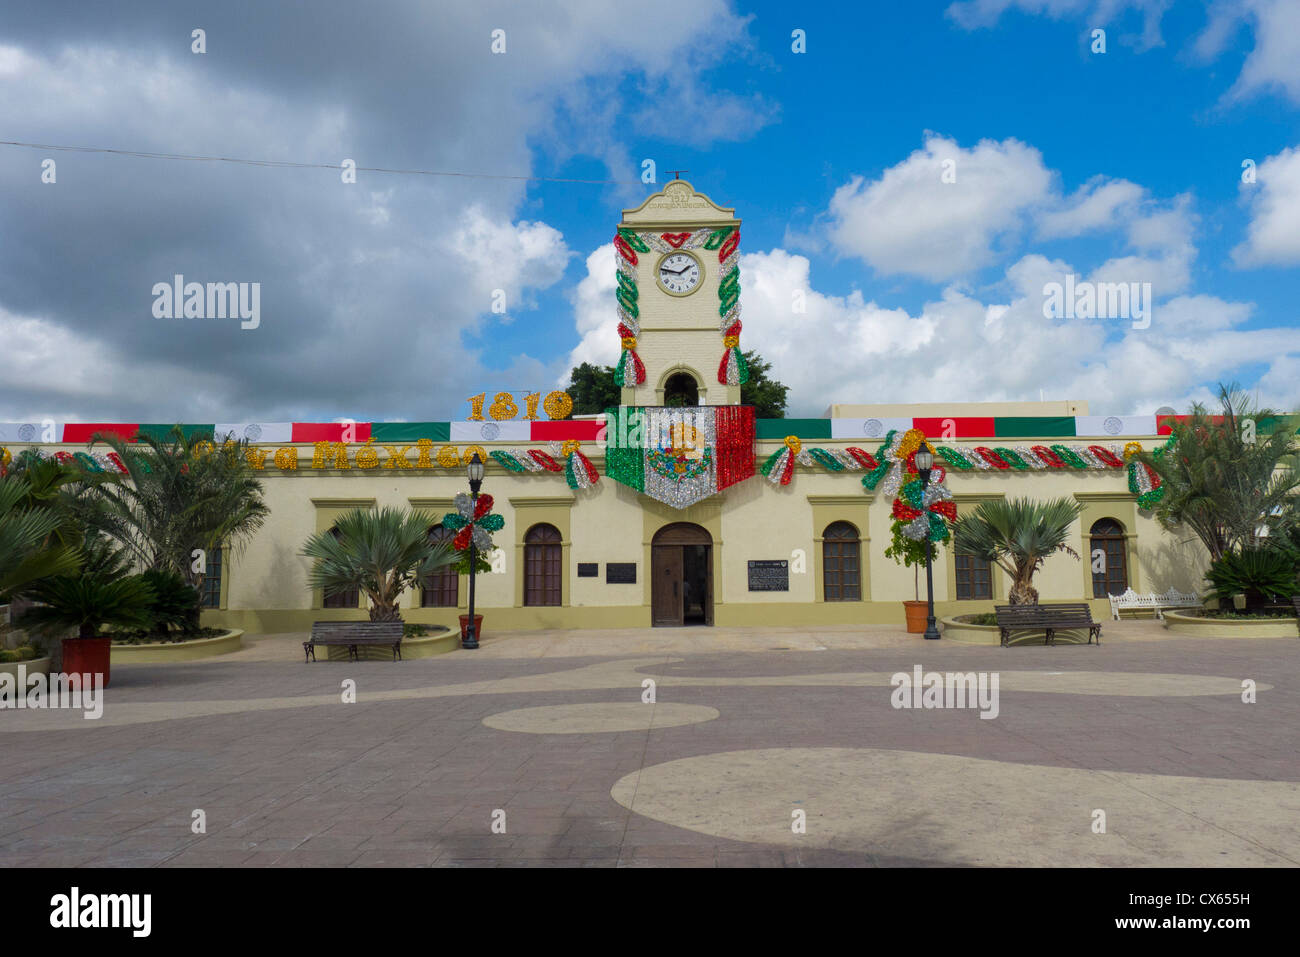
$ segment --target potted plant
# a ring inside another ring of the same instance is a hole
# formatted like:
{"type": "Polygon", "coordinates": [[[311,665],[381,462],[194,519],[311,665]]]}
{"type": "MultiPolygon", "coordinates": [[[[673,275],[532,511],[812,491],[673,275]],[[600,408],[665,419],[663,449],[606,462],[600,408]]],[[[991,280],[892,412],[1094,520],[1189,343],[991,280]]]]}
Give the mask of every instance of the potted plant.
{"type": "MultiPolygon", "coordinates": [[[[460,553],[459,560],[452,566],[458,575],[470,575],[470,552],[467,550],[460,553]]],[[[490,573],[493,568],[482,552],[474,551],[477,559],[474,568],[476,573],[490,573]]],[[[459,615],[460,631],[462,640],[466,639],[469,622],[469,614],[459,615]]],[[[476,638],[481,640],[483,615],[475,613],[474,624],[476,638]]]]}
{"type": "Polygon", "coordinates": [[[142,576],[130,576],[114,580],[93,573],[76,576],[57,576],[43,579],[26,592],[28,597],[39,603],[22,616],[21,625],[25,628],[47,633],[65,632],[75,627],[77,636],[62,638],[63,663],[62,672],[69,674],[101,674],[104,687],[109,684],[111,636],[101,634],[105,626],[148,628],[151,624],[151,605],[155,594],[142,576]]]}
{"type": "Polygon", "coordinates": [[[925,565],[927,542],[923,540],[915,540],[908,537],[903,533],[903,522],[894,521],[891,531],[891,543],[884,551],[885,556],[892,559],[905,567],[914,568],[914,600],[904,600],[907,633],[923,633],[926,628],[928,609],[928,602],[919,598],[919,569],[925,565]]]}

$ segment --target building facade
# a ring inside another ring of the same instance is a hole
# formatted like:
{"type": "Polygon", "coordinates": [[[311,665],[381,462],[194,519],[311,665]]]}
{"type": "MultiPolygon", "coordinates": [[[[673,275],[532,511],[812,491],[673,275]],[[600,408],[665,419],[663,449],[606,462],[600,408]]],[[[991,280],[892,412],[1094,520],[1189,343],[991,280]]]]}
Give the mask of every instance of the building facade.
{"type": "MultiPolygon", "coordinates": [[[[308,588],[303,543],[354,507],[410,506],[441,518],[467,488],[464,465],[475,451],[487,462],[484,488],[505,526],[493,534],[492,571],[478,575],[475,602],[487,635],[519,629],[903,623],[902,600],[925,595],[924,575],[886,558],[899,473],[899,442],[917,428],[936,446],[957,513],[997,498],[1073,498],[1083,507],[1070,539],[1080,558],[1055,554],[1035,577],[1041,600],[1090,600],[1096,616],[1108,614],[1106,595],[1131,587],[1142,592],[1199,591],[1207,557],[1198,542],[1163,532],[1149,511],[1153,477],[1125,458],[1136,443],[1148,450],[1164,442],[1169,428],[1153,416],[1092,418],[1085,402],[831,406],[821,419],[758,420],[739,402],[743,380],[738,272],[740,219],[679,179],[621,217],[616,240],[622,408],[603,418],[567,418],[566,396],[483,394],[458,421],[390,423],[213,423],[213,438],[234,434],[254,442],[249,461],[263,474],[269,521],[248,544],[210,556],[204,622],[262,632],[303,631],[320,618],[366,618],[360,595],[327,596],[308,588]],[[1106,558],[1099,574],[1090,558],[1100,551],[1106,558]]],[[[935,596],[939,615],[986,611],[1006,600],[1009,583],[1001,570],[944,546],[935,555],[935,596]]],[[[129,434],[161,425],[0,423],[0,442],[11,456],[31,446],[111,469],[103,453],[87,454],[86,441],[99,429],[129,434]]],[[[467,578],[444,572],[404,596],[405,620],[451,626],[467,608],[467,578]]],[[[430,522],[435,539],[450,534],[430,522]]]]}

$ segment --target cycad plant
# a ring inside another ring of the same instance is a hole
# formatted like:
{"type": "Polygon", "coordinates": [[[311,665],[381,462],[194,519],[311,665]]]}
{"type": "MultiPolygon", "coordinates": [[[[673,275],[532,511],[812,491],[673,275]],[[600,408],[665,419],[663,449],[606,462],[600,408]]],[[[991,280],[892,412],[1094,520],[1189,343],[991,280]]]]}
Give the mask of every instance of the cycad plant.
{"type": "Polygon", "coordinates": [[[380,510],[355,509],[343,515],[332,529],[315,534],[304,545],[303,554],[315,560],[308,577],[310,587],[322,589],[327,595],[354,589],[364,592],[369,600],[370,621],[401,620],[399,606],[401,595],[419,579],[457,561],[460,556],[448,546],[429,541],[428,530],[439,521],[431,514],[421,511],[386,507],[380,510]]]}
{"type": "Polygon", "coordinates": [[[0,604],[48,576],[71,574],[79,568],[81,559],[77,548],[54,540],[66,526],[66,517],[57,510],[31,505],[31,486],[26,476],[10,474],[0,478],[0,604]]]}
{"type": "Polygon", "coordinates": [[[114,580],[98,574],[44,578],[27,592],[28,597],[40,603],[26,612],[17,623],[22,627],[46,634],[58,633],[76,627],[78,638],[96,638],[105,624],[123,627],[146,628],[150,622],[149,610],[153,592],[141,577],[133,576],[114,580]]]}
{"type": "Polygon", "coordinates": [[[1257,611],[1267,604],[1289,601],[1291,596],[1300,592],[1296,580],[1297,570],[1295,557],[1289,550],[1270,545],[1260,547],[1243,547],[1236,551],[1229,552],[1212,562],[1206,577],[1211,586],[1210,597],[1217,597],[1221,608],[1231,607],[1234,596],[1243,594],[1247,611],[1257,611]]]}
{"type": "Polygon", "coordinates": [[[1008,598],[1011,604],[1038,604],[1038,593],[1032,584],[1033,576],[1050,555],[1062,550],[1078,559],[1078,553],[1067,544],[1070,529],[1082,509],[1076,501],[1064,498],[1041,502],[1023,498],[983,502],[958,519],[954,531],[954,549],[996,564],[1013,579],[1008,598]]]}

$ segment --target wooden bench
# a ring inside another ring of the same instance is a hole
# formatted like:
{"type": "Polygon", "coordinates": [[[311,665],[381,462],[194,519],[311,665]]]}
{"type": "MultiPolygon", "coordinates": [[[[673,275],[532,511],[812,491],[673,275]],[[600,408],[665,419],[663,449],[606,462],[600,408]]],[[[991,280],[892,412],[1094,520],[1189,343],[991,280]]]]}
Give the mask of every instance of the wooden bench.
{"type": "Polygon", "coordinates": [[[340,645],[348,647],[349,660],[359,660],[358,647],[362,645],[391,645],[394,660],[401,660],[400,646],[403,635],[403,621],[378,622],[362,621],[317,621],[312,624],[310,640],[303,642],[305,661],[316,661],[315,645],[340,645]]]}
{"type": "Polygon", "coordinates": [[[1163,619],[1162,608],[1202,608],[1203,600],[1196,595],[1181,593],[1172,588],[1166,594],[1139,594],[1130,587],[1119,595],[1109,595],[1112,616],[1114,620],[1120,620],[1120,610],[1128,608],[1152,608],[1155,618],[1163,619]]]}
{"type": "Polygon", "coordinates": [[[995,613],[1000,631],[1002,646],[1006,646],[1012,631],[1044,629],[1046,634],[1046,644],[1053,645],[1056,631],[1071,629],[1087,629],[1089,633],[1088,643],[1091,644],[1094,638],[1100,644],[1101,623],[1093,622],[1089,605],[1085,603],[1075,604],[1019,605],[995,606],[995,613]]]}

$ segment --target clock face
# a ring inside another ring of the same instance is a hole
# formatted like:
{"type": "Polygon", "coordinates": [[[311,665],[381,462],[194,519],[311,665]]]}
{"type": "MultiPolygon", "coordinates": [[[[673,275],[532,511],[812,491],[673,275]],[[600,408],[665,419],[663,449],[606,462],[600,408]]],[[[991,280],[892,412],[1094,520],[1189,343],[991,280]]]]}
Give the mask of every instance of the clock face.
{"type": "Polygon", "coordinates": [[[702,266],[696,258],[687,252],[678,251],[664,256],[660,261],[657,268],[657,282],[669,294],[681,296],[688,295],[698,288],[703,276],[702,266]]]}

